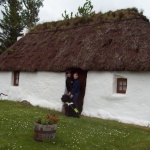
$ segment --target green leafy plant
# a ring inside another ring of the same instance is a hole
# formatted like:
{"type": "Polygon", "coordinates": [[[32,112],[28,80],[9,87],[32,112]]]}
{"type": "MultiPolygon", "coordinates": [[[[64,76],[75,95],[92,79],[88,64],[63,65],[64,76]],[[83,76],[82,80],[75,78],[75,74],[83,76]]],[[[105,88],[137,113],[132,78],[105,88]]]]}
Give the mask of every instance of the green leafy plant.
{"type": "Polygon", "coordinates": [[[66,13],[68,12],[66,11],[65,9],[64,14],[62,14],[62,17],[65,19],[72,19],[73,17],[73,12],[70,13],[70,15],[66,13]]]}
{"type": "Polygon", "coordinates": [[[59,122],[59,117],[55,114],[47,114],[46,117],[40,117],[37,122],[38,123],[44,125],[48,125],[57,124],[58,120],[59,122]]]}
{"type": "Polygon", "coordinates": [[[40,9],[43,5],[43,0],[0,0],[1,11],[0,11],[2,15],[2,19],[0,19],[0,54],[3,53],[3,52],[17,41],[17,37],[22,36],[23,34],[23,30],[24,28],[31,29],[34,27],[39,20],[38,14],[39,14],[40,9]]]}
{"type": "Polygon", "coordinates": [[[75,14],[76,17],[81,16],[90,16],[96,13],[93,11],[91,10],[93,10],[93,6],[90,0],[86,0],[86,1],[82,7],[79,6],[78,9],[78,11],[76,15],[75,14]]]}
{"type": "Polygon", "coordinates": [[[87,16],[85,17],[89,16],[87,17],[94,15],[95,13],[95,11],[93,11],[93,6],[90,0],[86,0],[86,1],[83,6],[79,6],[78,9],[78,11],[74,16],[72,11],[70,14],[69,13],[68,15],[66,10],[65,10],[63,15],[62,13],[62,17],[66,20],[67,19],[71,19],[75,17],[75,18],[79,17],[83,17],[87,16]]]}

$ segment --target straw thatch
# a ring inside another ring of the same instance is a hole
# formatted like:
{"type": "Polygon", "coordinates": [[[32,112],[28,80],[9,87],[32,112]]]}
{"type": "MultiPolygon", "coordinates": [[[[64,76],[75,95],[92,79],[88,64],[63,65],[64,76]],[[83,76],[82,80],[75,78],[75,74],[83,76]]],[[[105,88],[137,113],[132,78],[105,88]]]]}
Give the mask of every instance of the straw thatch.
{"type": "MultiPolygon", "coordinates": [[[[86,23],[84,24],[67,26],[62,28],[57,28],[53,30],[48,29],[48,27],[45,28],[41,26],[41,28],[37,27],[17,42],[6,51],[0,56],[0,70],[3,71],[56,71],[64,71],[68,68],[74,68],[72,67],[80,68],[84,70],[88,70],[119,71],[150,71],[150,25],[147,19],[138,12],[134,11],[130,17],[125,17],[123,12],[120,18],[113,19],[105,19],[97,18],[97,21],[92,23],[86,23]]],[[[114,18],[117,16],[114,14],[114,18]]]]}

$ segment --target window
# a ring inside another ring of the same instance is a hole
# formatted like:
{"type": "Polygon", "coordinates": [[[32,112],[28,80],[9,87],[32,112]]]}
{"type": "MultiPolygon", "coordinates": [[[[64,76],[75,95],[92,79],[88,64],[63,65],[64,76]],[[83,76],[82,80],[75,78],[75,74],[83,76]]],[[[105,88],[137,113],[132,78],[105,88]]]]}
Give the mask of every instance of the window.
{"type": "Polygon", "coordinates": [[[124,93],[125,94],[126,93],[127,85],[127,79],[125,78],[117,78],[117,93],[124,93]]]}
{"type": "Polygon", "coordinates": [[[14,74],[14,86],[18,86],[19,84],[19,76],[20,72],[19,71],[15,71],[14,74]]]}

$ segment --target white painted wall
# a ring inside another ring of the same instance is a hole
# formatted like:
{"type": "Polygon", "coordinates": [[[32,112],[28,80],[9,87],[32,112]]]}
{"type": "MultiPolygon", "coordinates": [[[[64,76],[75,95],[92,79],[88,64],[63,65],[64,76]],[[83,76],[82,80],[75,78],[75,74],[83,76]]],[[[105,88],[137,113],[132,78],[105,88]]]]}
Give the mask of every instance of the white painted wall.
{"type": "MultiPolygon", "coordinates": [[[[5,94],[9,92],[9,87],[13,84],[11,83],[12,79],[12,73],[10,72],[0,72],[0,93],[5,93],[5,94]]],[[[6,96],[5,98],[7,98],[6,96]]]]}
{"type": "MultiPolygon", "coordinates": [[[[89,71],[87,77],[87,83],[86,92],[84,100],[83,110],[82,114],[89,116],[101,118],[106,119],[111,119],[127,123],[132,123],[146,126],[150,124],[150,72],[93,72],[89,71]],[[116,77],[123,77],[127,78],[127,94],[116,94],[116,77]]],[[[20,81],[18,87],[12,86],[12,72],[0,72],[0,92],[4,93],[8,95],[8,97],[3,97],[3,99],[16,100],[23,101],[21,100],[26,100],[30,101],[34,105],[38,105],[44,107],[46,107],[60,111],[62,106],[61,100],[60,99],[65,90],[65,73],[40,72],[20,72],[20,81]]]]}
{"type": "Polygon", "coordinates": [[[19,82],[19,86],[13,86],[12,81],[12,73],[10,72],[0,72],[0,93],[4,93],[8,95],[8,97],[3,97],[3,99],[16,100],[22,101],[23,100],[27,100],[33,104],[34,105],[38,105],[44,107],[46,107],[60,111],[62,106],[61,99],[60,99],[65,90],[65,74],[63,73],[42,72],[20,72],[19,82]]]}
{"type": "Polygon", "coordinates": [[[106,119],[111,119],[127,123],[132,123],[146,126],[150,124],[150,72],[89,72],[87,78],[87,84],[85,97],[84,99],[83,114],[89,116],[101,118],[106,119]],[[116,85],[115,83],[116,77],[122,77],[127,78],[127,90],[126,94],[117,94],[116,91],[116,85]]]}

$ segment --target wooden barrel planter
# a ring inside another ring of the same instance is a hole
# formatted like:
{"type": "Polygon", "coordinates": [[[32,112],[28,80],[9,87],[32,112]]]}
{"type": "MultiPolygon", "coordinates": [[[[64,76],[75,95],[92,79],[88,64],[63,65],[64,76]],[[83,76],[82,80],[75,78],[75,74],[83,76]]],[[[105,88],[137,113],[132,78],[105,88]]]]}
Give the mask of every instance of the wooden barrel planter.
{"type": "Polygon", "coordinates": [[[34,139],[37,141],[41,141],[50,140],[54,139],[56,134],[57,124],[49,125],[44,125],[37,123],[35,123],[34,126],[34,139]]]}

